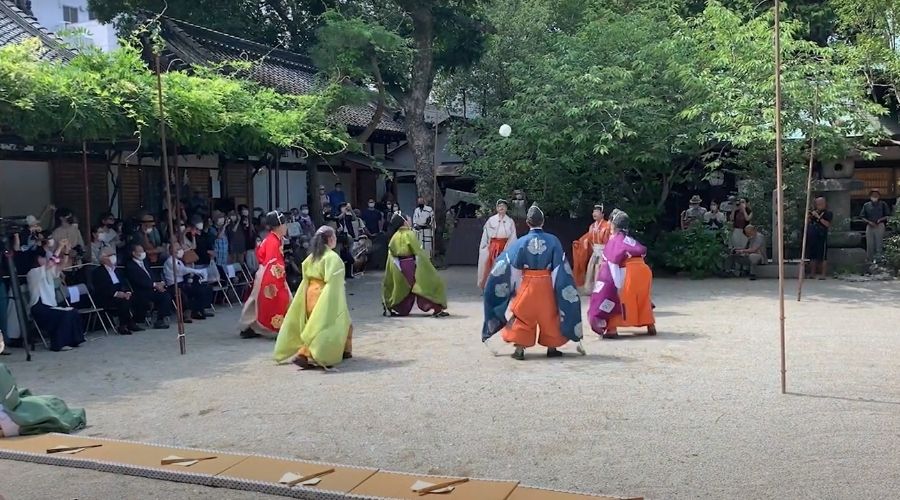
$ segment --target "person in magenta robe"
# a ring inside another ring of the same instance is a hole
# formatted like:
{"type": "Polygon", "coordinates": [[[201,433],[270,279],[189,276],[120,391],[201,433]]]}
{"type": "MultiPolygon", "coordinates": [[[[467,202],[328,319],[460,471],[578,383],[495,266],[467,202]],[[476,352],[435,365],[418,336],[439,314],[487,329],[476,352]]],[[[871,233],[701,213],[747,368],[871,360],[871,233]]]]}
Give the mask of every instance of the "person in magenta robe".
{"type": "Polygon", "coordinates": [[[651,299],[652,283],[652,272],[644,260],[648,249],[628,234],[630,223],[628,215],[616,209],[611,216],[611,227],[613,234],[603,250],[603,257],[591,298],[588,311],[588,319],[593,330],[605,338],[617,338],[619,327],[639,327],[646,328],[649,335],[656,335],[655,321],[651,299]]]}

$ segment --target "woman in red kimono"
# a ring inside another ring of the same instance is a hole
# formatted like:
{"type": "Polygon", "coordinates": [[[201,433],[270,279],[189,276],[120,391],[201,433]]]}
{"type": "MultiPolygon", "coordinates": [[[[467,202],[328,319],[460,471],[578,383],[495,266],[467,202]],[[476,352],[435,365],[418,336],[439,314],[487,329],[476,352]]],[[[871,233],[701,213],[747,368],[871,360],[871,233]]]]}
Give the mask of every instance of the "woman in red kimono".
{"type": "Polygon", "coordinates": [[[284,215],[274,210],[265,216],[264,221],[270,232],[257,248],[256,253],[259,264],[251,293],[244,305],[240,322],[241,331],[240,336],[245,339],[257,337],[262,335],[271,336],[277,335],[291,301],[291,295],[286,281],[285,264],[283,249],[283,239],[287,231],[284,215]]]}

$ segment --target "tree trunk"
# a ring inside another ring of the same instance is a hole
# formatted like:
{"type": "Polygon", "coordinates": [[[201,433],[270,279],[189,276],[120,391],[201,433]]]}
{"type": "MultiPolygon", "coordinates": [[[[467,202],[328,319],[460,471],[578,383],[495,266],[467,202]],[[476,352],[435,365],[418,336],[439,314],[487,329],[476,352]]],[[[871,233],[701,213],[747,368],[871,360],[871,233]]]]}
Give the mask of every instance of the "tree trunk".
{"type": "Polygon", "coordinates": [[[312,155],[306,158],[307,176],[307,188],[309,200],[309,208],[311,217],[317,227],[324,224],[324,220],[322,214],[322,206],[319,194],[318,188],[321,184],[320,175],[318,170],[319,158],[312,155]]]}
{"type": "Polygon", "coordinates": [[[445,215],[442,196],[435,192],[434,137],[433,129],[425,121],[425,109],[433,86],[434,76],[433,46],[434,40],[434,20],[431,5],[425,4],[408,9],[413,21],[413,43],[415,50],[413,57],[410,86],[401,101],[405,114],[405,126],[407,139],[412,150],[415,164],[417,193],[429,202],[435,211],[435,222],[434,245],[436,254],[442,253],[445,215]]]}

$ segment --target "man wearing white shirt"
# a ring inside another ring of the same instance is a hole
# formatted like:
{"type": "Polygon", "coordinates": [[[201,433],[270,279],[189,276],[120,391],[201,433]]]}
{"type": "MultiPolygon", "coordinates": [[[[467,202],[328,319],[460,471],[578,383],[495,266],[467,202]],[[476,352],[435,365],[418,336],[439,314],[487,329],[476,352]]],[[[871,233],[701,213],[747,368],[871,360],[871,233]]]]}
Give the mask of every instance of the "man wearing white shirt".
{"type": "Polygon", "coordinates": [[[157,275],[153,273],[146,263],[146,253],[141,245],[132,245],[130,258],[125,264],[125,275],[131,285],[133,293],[132,299],[135,319],[139,322],[145,321],[151,302],[155,307],[157,314],[154,329],[168,329],[167,319],[172,313],[172,298],[162,280],[157,279],[157,275]]]}
{"type": "Polygon", "coordinates": [[[412,223],[418,239],[424,250],[431,256],[433,256],[434,220],[434,212],[433,208],[425,204],[425,199],[420,196],[417,200],[417,206],[414,211],[412,223]]]}
{"type": "Polygon", "coordinates": [[[211,287],[205,281],[205,271],[186,267],[182,261],[184,251],[179,244],[175,243],[176,256],[171,256],[165,260],[163,267],[163,273],[169,293],[174,297],[176,282],[179,291],[183,294],[183,307],[185,311],[185,317],[184,322],[190,323],[192,319],[203,320],[207,318],[204,310],[211,307],[213,293],[211,287]],[[177,271],[177,279],[173,267],[173,257],[177,271]],[[188,319],[187,311],[191,311],[190,318],[188,319]]]}

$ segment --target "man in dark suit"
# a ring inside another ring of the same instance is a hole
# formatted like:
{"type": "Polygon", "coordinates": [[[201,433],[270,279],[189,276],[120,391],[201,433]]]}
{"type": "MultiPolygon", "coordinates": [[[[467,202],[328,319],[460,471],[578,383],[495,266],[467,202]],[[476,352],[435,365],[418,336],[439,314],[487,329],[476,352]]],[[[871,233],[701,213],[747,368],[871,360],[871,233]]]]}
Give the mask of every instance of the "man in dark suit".
{"type": "Polygon", "coordinates": [[[100,260],[100,266],[93,271],[93,284],[94,290],[93,295],[98,306],[117,316],[119,321],[118,332],[123,335],[130,335],[135,332],[144,330],[134,322],[131,310],[132,293],[126,287],[124,278],[116,269],[117,259],[114,248],[108,247],[101,251],[100,260]]]}
{"type": "Polygon", "coordinates": [[[132,245],[130,254],[131,258],[125,263],[125,275],[132,288],[133,293],[132,302],[135,319],[140,322],[145,320],[151,303],[156,307],[157,317],[153,329],[165,329],[169,327],[167,320],[168,316],[172,314],[172,297],[168,292],[164,283],[161,279],[157,279],[148,267],[146,260],[146,253],[141,245],[132,245]]]}

